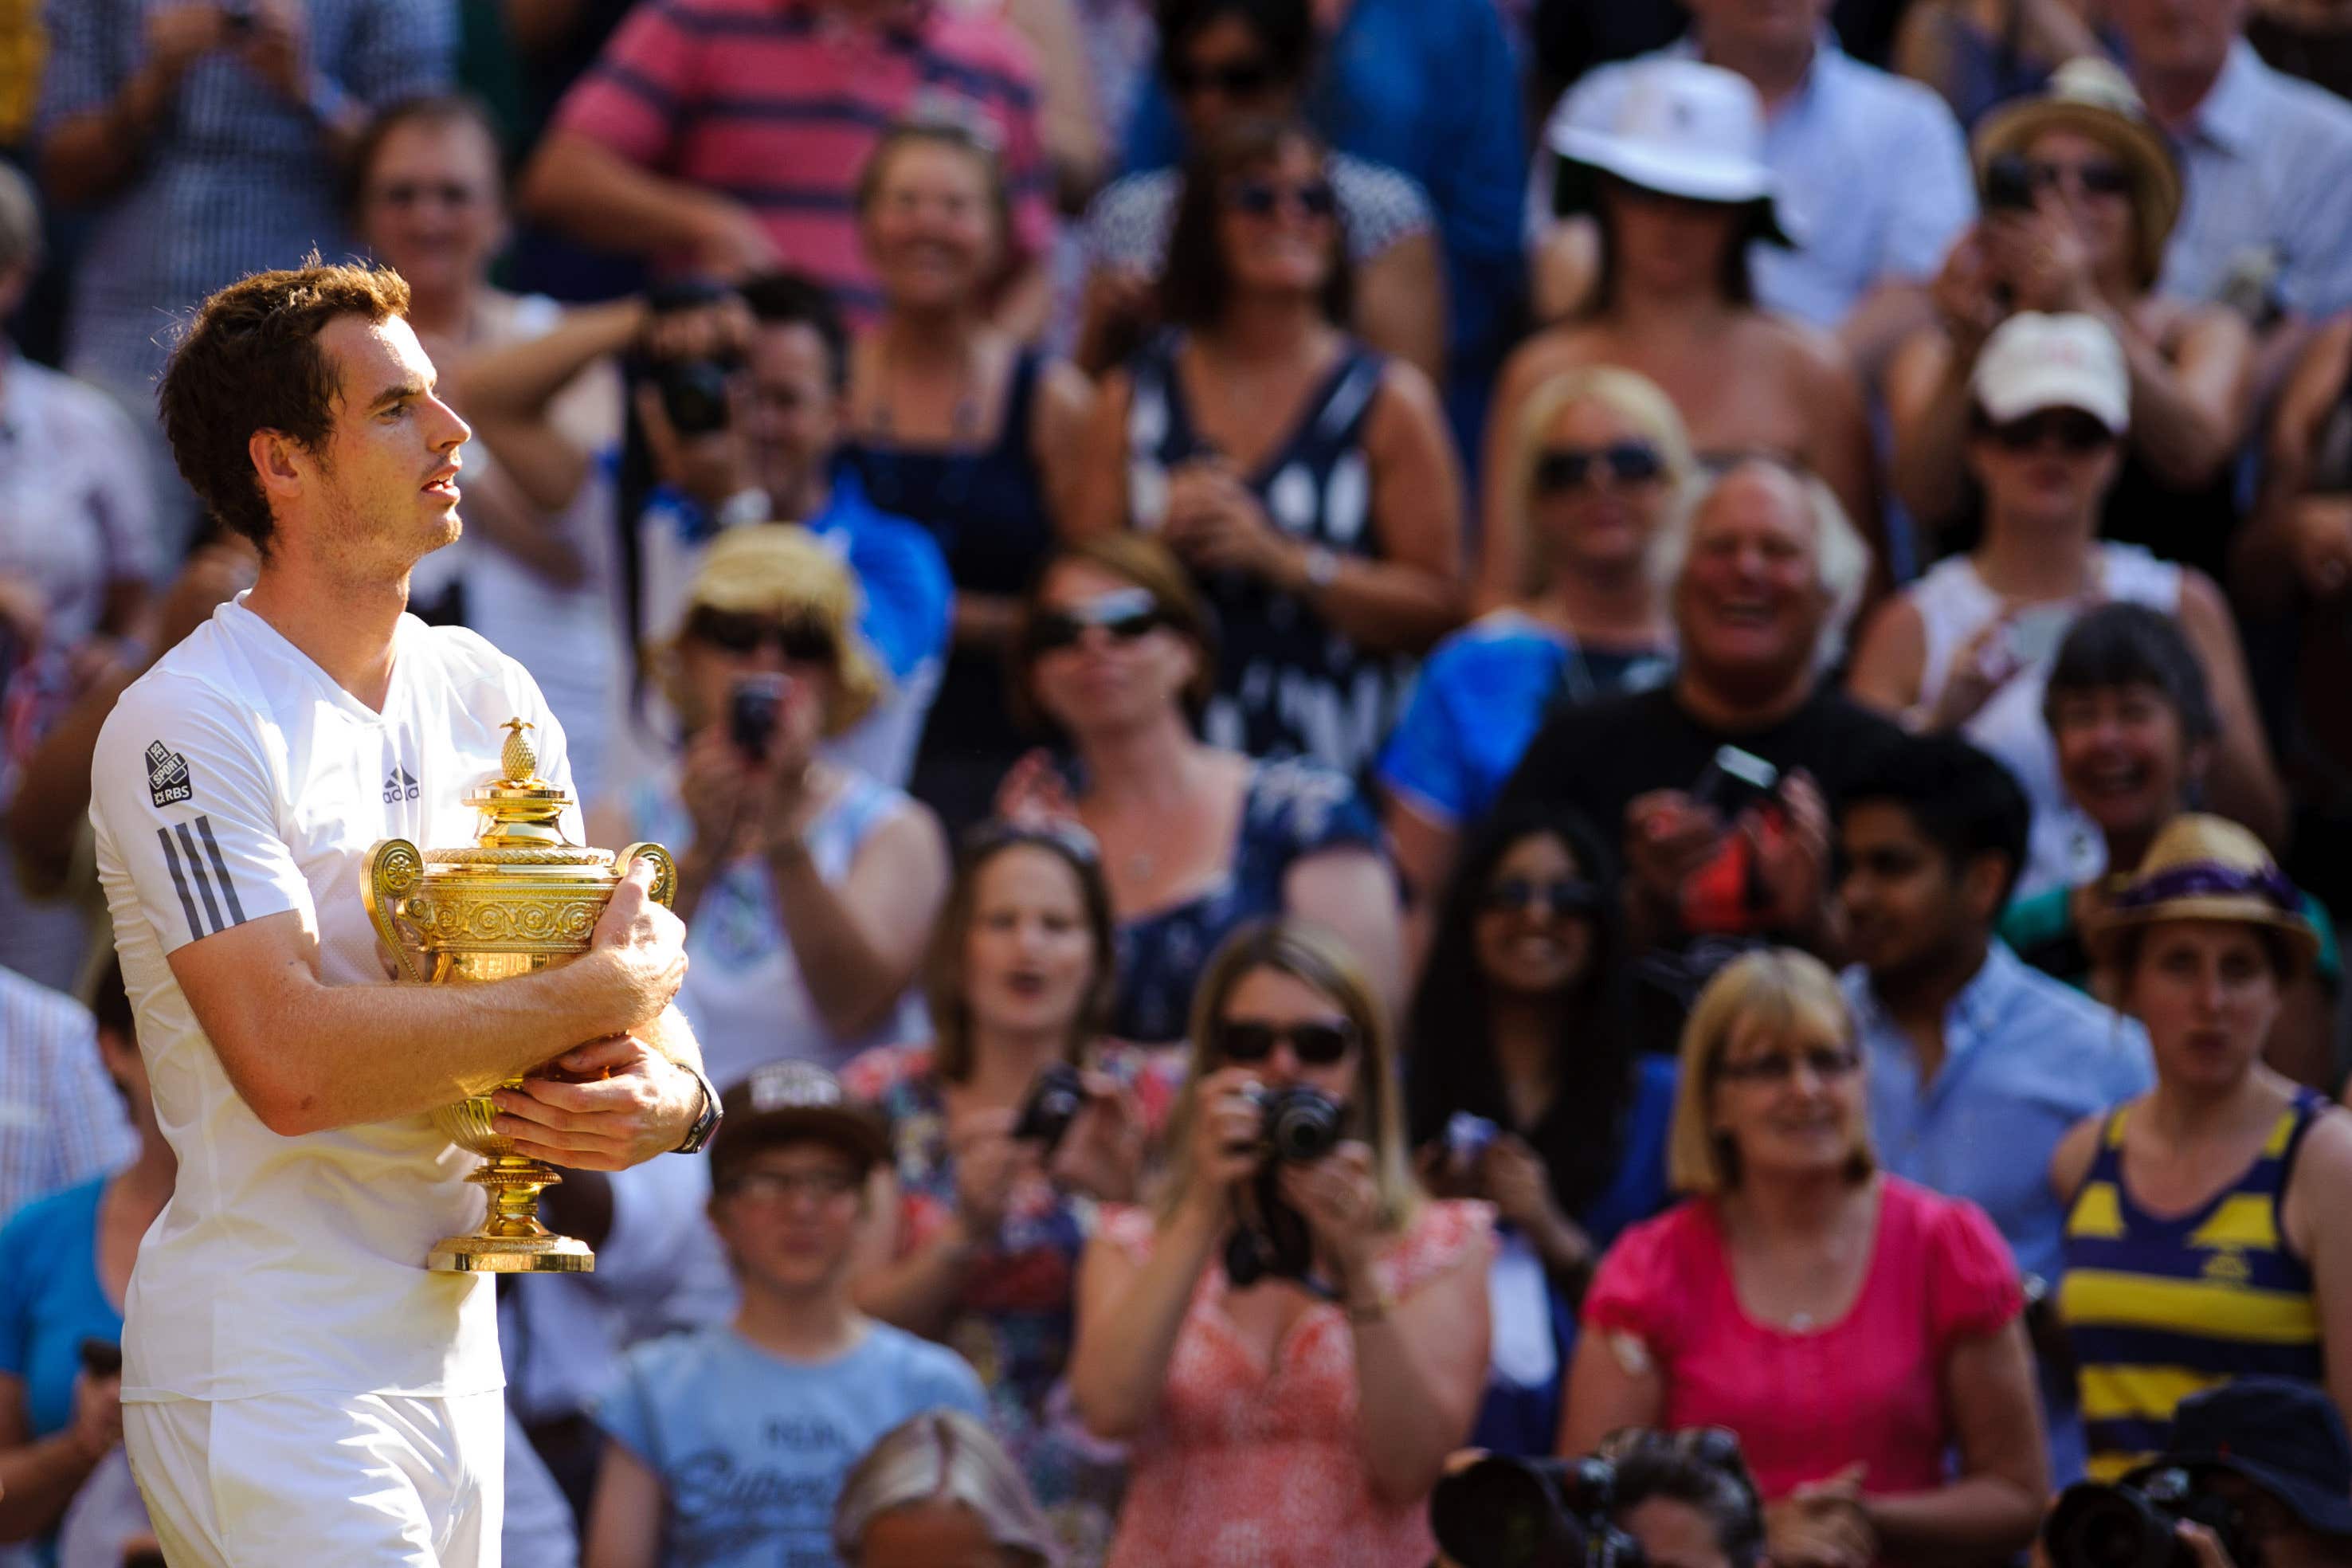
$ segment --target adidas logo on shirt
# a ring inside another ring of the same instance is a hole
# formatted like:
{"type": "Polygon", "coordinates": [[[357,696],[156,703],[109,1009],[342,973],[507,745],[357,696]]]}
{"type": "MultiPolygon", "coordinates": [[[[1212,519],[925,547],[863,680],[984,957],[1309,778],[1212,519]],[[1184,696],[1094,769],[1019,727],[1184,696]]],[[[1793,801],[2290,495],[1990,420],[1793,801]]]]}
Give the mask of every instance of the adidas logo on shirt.
{"type": "Polygon", "coordinates": [[[383,787],[382,799],[386,804],[394,804],[404,800],[414,801],[419,798],[419,788],[416,779],[403,767],[397,766],[387,776],[383,787]]]}
{"type": "Polygon", "coordinates": [[[173,886],[193,938],[201,938],[243,923],[247,918],[207,813],[187,822],[156,829],[173,886]]]}

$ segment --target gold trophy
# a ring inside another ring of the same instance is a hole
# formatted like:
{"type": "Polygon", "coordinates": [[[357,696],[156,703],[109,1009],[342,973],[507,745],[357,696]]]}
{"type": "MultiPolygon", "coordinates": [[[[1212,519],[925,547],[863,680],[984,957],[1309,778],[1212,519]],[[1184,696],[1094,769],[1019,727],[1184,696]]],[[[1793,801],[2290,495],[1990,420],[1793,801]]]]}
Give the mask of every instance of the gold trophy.
{"type": "MultiPolygon", "coordinates": [[[[675,895],[677,871],[667,850],[645,842],[614,853],[566,843],[557,821],[571,799],[536,773],[537,757],[525,734],[531,724],[509,720],[499,773],[467,799],[486,819],[476,846],[425,850],[400,837],[382,840],[368,852],[364,891],[376,929],[410,980],[437,984],[490,982],[554,967],[584,953],[606,903],[635,858],[648,858],[659,866],[652,896],[667,906],[675,895]],[[411,940],[430,963],[430,973],[420,972],[411,940]]],[[[434,1244],[426,1266],[436,1272],[591,1272],[594,1256],[586,1243],[549,1231],[537,1217],[539,1194],[562,1178],[544,1161],[516,1154],[508,1140],[493,1131],[495,1089],[520,1085],[520,1076],[467,1086],[467,1097],[433,1113],[435,1124],[457,1144],[485,1158],[468,1180],[486,1189],[488,1208],[479,1228],[434,1244]]]]}

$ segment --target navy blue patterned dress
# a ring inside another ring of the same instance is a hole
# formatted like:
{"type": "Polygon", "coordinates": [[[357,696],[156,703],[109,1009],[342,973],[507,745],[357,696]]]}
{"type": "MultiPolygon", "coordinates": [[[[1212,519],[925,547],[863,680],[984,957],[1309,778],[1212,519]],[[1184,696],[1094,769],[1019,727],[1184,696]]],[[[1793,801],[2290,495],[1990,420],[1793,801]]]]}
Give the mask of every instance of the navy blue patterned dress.
{"type": "Polygon", "coordinates": [[[1211,954],[1230,932],[1245,922],[1281,912],[1285,875],[1295,861],[1322,850],[1352,846],[1379,851],[1379,828],[1369,806],[1348,776],[1302,760],[1259,763],[1252,770],[1230,868],[1218,886],[1184,903],[1122,922],[1117,933],[1121,985],[1108,1032],[1118,1038],[1141,1043],[1172,1042],[1186,1035],[1193,992],[1211,954]]]}
{"type": "MultiPolygon", "coordinates": [[[[1360,777],[1401,715],[1414,665],[1409,658],[1363,650],[1327,623],[1306,600],[1236,573],[1205,574],[1199,585],[1217,614],[1221,644],[1217,688],[1203,730],[1210,742],[1259,757],[1301,755],[1360,777]]],[[[1293,538],[1345,555],[1377,557],[1370,521],[1371,474],[1363,436],[1386,370],[1382,355],[1351,342],[1311,399],[1299,424],[1246,481],[1276,527],[1293,538]]],[[[1164,520],[1170,472],[1187,461],[1214,454],[1194,426],[1174,368],[1180,335],[1169,332],[1146,348],[1129,365],[1134,385],[1128,423],[1129,494],[1132,522],[1140,530],[1156,531],[1164,520]]]]}

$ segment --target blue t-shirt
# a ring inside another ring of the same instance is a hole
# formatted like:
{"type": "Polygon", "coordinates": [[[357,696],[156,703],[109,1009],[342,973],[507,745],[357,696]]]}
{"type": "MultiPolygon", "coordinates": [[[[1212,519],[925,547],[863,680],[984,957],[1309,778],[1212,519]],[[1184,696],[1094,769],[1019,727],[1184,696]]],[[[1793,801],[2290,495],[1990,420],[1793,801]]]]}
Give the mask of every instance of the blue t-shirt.
{"type": "Polygon", "coordinates": [[[827,1363],[803,1365],[765,1352],[723,1324],[638,1344],[624,1355],[618,1378],[598,1404],[596,1417],[604,1431],[657,1474],[667,1500],[661,1562],[668,1568],[835,1568],[830,1519],[846,1471],[885,1434],[911,1416],[947,1406],[986,1419],[985,1395],[972,1369],[951,1351],[877,1321],[855,1348],[827,1363]]]}
{"type": "Polygon", "coordinates": [[[124,1320],[104,1294],[96,1271],[95,1245],[99,1206],[106,1178],[101,1177],[27,1204],[0,1229],[0,1372],[17,1377],[25,1385],[25,1406],[31,1434],[37,1440],[66,1428],[73,1419],[73,1384],[81,1368],[80,1347],[86,1338],[120,1342],[124,1320]]]}
{"type": "Polygon", "coordinates": [[[1558,630],[1515,609],[1493,611],[1442,642],[1423,664],[1412,700],[1379,759],[1379,782],[1435,822],[1464,826],[1486,816],[1554,702],[1579,702],[1662,685],[1673,673],[1674,658],[1666,650],[1605,648],[1574,643],[1558,630]]]}
{"type": "Polygon", "coordinates": [[[1183,903],[1121,922],[1117,932],[1119,985],[1108,1032],[1114,1037],[1139,1044],[1160,1044],[1182,1038],[1187,1031],[1193,991],[1212,955],[1228,934],[1244,922],[1278,913],[1284,906],[1284,879],[1293,862],[1321,850],[1355,847],[1379,853],[1381,835],[1369,806],[1346,774],[1296,758],[1254,763],[1228,874],[1215,887],[1183,903]]]}

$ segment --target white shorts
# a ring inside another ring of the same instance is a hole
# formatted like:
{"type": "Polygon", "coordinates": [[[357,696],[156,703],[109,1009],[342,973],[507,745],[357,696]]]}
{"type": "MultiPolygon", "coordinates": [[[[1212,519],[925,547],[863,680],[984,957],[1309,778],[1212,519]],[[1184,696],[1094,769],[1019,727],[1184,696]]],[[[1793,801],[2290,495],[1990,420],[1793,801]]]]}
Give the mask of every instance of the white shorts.
{"type": "Polygon", "coordinates": [[[219,1401],[179,1399],[122,1405],[126,1447],[156,1534],[171,1568],[311,1568],[331,1563],[408,1568],[499,1568],[506,1435],[501,1391],[446,1398],[291,1394],[219,1401]]]}

